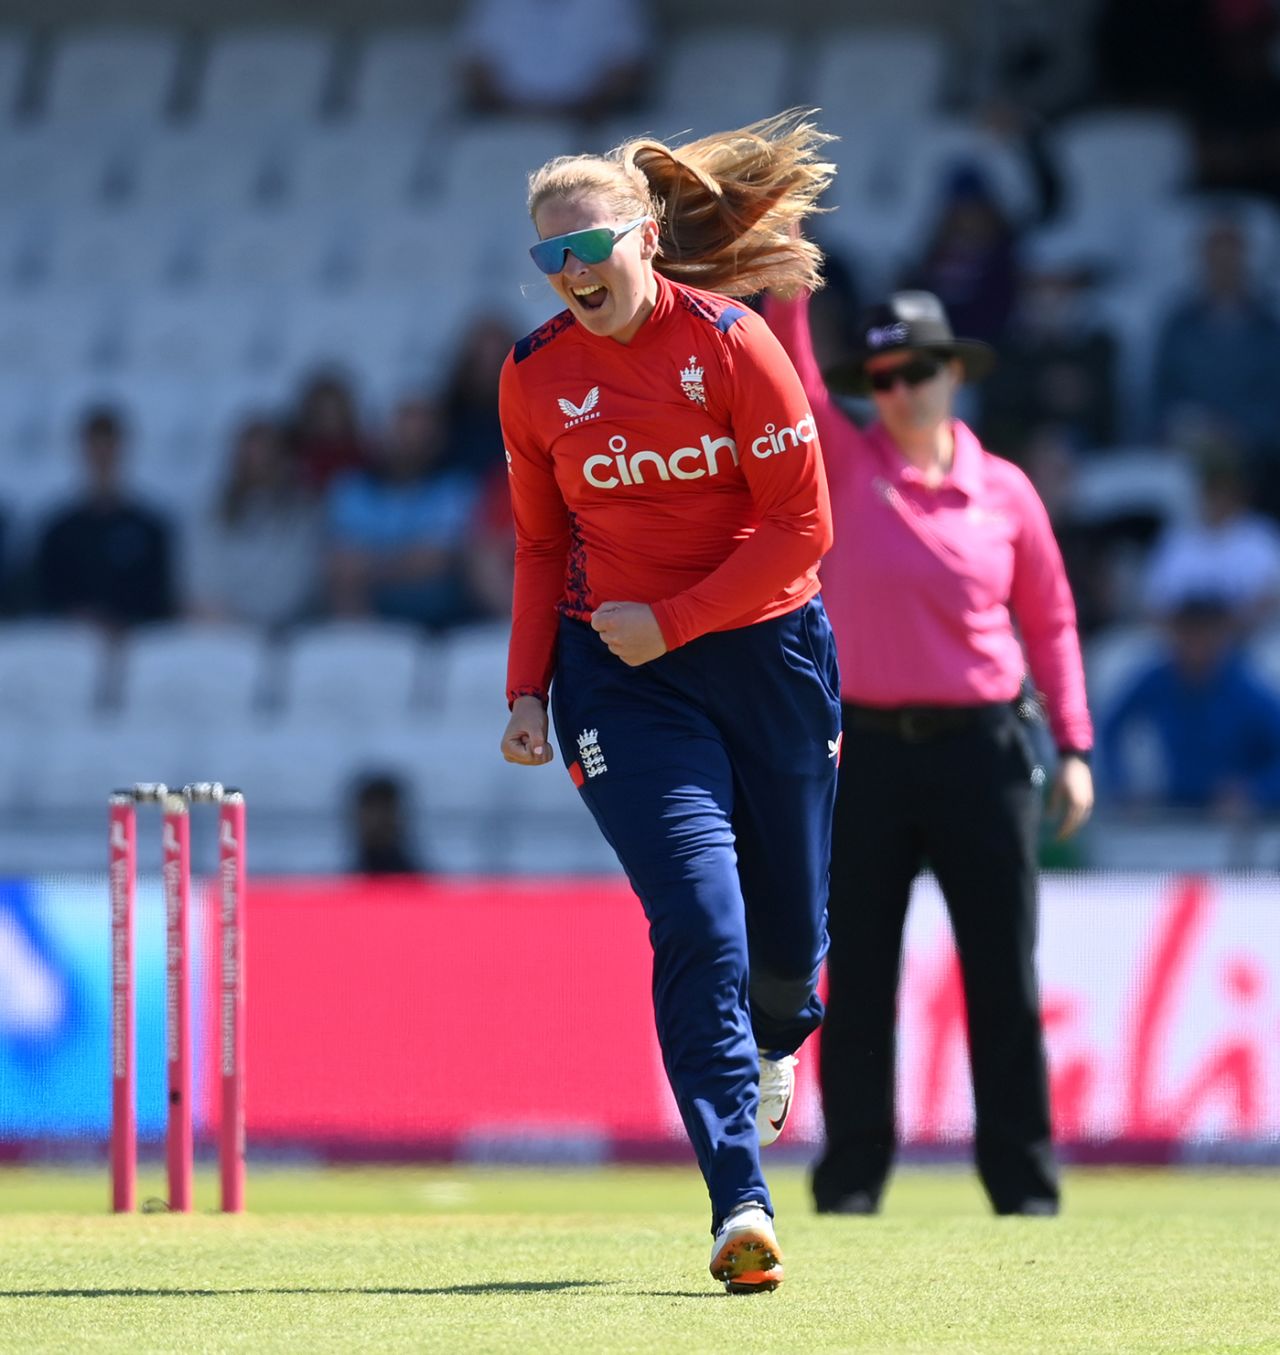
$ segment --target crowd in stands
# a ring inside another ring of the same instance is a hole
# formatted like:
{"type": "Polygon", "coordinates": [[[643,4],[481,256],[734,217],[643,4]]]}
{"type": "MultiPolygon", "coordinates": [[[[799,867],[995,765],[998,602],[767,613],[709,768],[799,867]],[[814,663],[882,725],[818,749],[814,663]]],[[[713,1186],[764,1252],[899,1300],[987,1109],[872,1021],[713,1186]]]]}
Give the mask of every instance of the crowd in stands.
{"type": "Polygon", "coordinates": [[[337,372],[318,371],[298,394],[293,410],[248,412],[235,428],[212,502],[185,517],[167,514],[136,494],[129,484],[130,423],[128,410],[92,405],[79,421],[80,486],[66,503],[55,505],[29,535],[29,550],[4,554],[6,611],[94,622],[110,629],[179,618],[254,624],[273,634],[318,618],[378,618],[416,623],[433,632],[509,614],[513,541],[496,409],[496,383],[502,360],[516,336],[491,317],[479,317],[460,353],[454,375],[440,393],[410,392],[394,403],[383,428],[371,428],[360,419],[352,386],[337,372]]]}
{"type": "MultiPolygon", "coordinates": [[[[960,112],[1016,162],[1023,198],[1001,181],[1000,158],[960,151],[937,163],[920,232],[879,253],[859,213],[875,218],[875,200],[843,197],[821,228],[829,281],[812,314],[820,357],[837,357],[860,307],[889,286],[922,286],[942,297],[957,332],[995,344],[1001,364],[964,411],[987,445],[1026,468],[1050,511],[1076,596],[1086,648],[1122,628],[1148,628],[1165,639],[1098,708],[1100,791],[1114,803],[1158,802],[1198,810],[1280,809],[1280,687],[1248,657],[1252,644],[1280,626],[1280,314],[1269,274],[1280,257],[1280,24],[1272,0],[1101,0],[1092,26],[1068,34],[1024,4],[995,53],[986,86],[960,112]],[[1070,167],[1054,147],[1060,122],[1101,107],[1175,115],[1185,127],[1191,158],[1180,201],[1197,209],[1179,254],[1144,263],[1164,198],[1120,240],[1077,227],[1070,167]],[[1172,271],[1144,294],[1139,350],[1114,301],[1146,268],[1172,271]],[[1151,480],[1113,494],[1093,488],[1142,463],[1151,480]]],[[[126,402],[88,404],[79,417],[79,489],[30,522],[0,500],[0,597],[6,614],[88,618],[114,629],[169,617],[250,622],[273,634],[319,618],[385,617],[441,632],[509,613],[513,542],[496,405],[498,369],[529,316],[492,308],[472,312],[445,371],[423,371],[376,403],[344,367],[319,363],[282,399],[239,411],[209,501],[159,508],[130,485],[135,415],[126,402]]],[[[572,118],[587,150],[621,123],[649,126],[656,99],[669,111],[695,95],[656,60],[658,21],[642,0],[473,0],[453,37],[454,115],[479,128],[572,118]]],[[[847,188],[862,145],[849,125],[832,149],[847,188]]]]}

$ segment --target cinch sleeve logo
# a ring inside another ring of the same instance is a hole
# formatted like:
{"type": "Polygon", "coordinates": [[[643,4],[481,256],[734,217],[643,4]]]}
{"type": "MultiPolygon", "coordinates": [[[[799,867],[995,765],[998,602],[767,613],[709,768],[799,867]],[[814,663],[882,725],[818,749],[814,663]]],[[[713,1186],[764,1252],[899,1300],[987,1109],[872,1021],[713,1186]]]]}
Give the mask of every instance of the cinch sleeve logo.
{"type": "Polygon", "coordinates": [[[751,443],[752,454],[761,460],[779,454],[797,445],[814,441],[816,437],[816,426],[812,415],[808,414],[794,426],[786,426],[779,428],[773,423],[766,424],[764,434],[751,443]]]}

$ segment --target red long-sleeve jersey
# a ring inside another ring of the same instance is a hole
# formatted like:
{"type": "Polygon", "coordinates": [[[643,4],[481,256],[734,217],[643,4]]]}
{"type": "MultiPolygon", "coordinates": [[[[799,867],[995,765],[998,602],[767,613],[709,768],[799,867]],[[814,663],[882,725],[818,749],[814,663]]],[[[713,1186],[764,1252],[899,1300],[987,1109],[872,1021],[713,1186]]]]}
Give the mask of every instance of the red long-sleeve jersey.
{"type": "Polygon", "coordinates": [[[708,632],[751,624],[795,610],[818,592],[817,564],[831,543],[831,511],[816,427],[800,382],[783,349],[759,316],[719,295],[689,288],[659,277],[656,307],[629,345],[591,334],[565,310],[515,345],[501,372],[500,405],[517,542],[507,700],[530,693],[546,698],[553,668],[558,613],[584,620],[605,600],[650,604],[669,649],[708,632]]]}

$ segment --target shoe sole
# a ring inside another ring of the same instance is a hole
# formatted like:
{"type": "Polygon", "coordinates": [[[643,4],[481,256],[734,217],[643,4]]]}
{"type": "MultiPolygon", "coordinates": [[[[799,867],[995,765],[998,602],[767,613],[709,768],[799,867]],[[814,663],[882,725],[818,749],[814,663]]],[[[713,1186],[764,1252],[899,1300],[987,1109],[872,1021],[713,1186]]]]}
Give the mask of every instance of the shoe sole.
{"type": "Polygon", "coordinates": [[[773,1291],[782,1283],[784,1276],[782,1258],[776,1243],[762,1231],[745,1230],[726,1241],[711,1263],[710,1269],[712,1276],[723,1283],[731,1295],[773,1291]]]}

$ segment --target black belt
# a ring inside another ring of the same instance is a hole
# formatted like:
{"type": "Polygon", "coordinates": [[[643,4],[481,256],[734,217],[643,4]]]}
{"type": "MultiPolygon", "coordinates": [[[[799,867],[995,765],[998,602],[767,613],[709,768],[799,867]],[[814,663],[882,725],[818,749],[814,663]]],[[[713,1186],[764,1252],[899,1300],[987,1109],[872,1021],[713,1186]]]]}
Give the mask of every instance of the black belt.
{"type": "Polygon", "coordinates": [[[965,706],[919,706],[884,708],[845,704],[844,711],[847,722],[854,726],[890,733],[907,742],[921,742],[993,719],[998,713],[1014,711],[1014,703],[1000,703],[965,706]]]}

